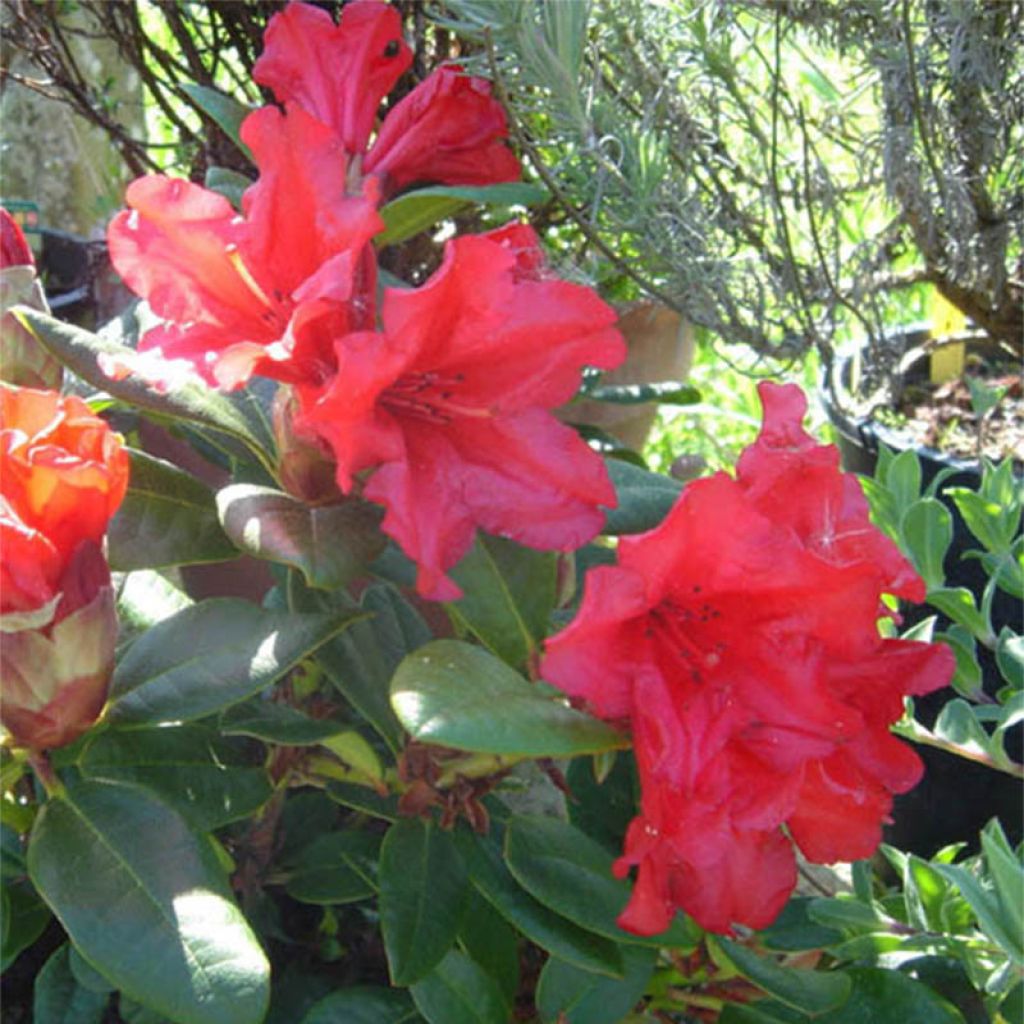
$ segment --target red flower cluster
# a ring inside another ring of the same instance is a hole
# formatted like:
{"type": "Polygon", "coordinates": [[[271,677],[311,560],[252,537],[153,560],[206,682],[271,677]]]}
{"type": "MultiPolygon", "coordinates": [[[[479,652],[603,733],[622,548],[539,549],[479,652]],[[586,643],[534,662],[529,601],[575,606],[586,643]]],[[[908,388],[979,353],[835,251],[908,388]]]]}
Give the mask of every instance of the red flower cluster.
{"type": "Polygon", "coordinates": [[[796,885],[794,842],[809,860],[826,863],[865,857],[875,849],[894,794],[915,786],[923,769],[915,752],[892,736],[888,727],[901,716],[903,696],[924,694],[947,684],[955,667],[948,647],[881,638],[877,628],[883,592],[919,602],[925,586],[893,544],[869,523],[867,503],[854,476],[839,473],[837,450],[816,444],[800,425],[807,404],[798,387],[761,384],[765,415],[761,435],[740,459],[735,480],[722,473],[689,485],[663,524],[645,535],[620,542],[617,566],[591,570],[577,619],[548,642],[541,675],[607,719],[627,722],[632,730],[642,789],[641,811],[628,830],[618,873],[638,867],[636,886],[619,924],[642,935],[666,929],[676,907],[684,910],[710,931],[729,932],[735,923],[761,929],[774,919],[796,885]]]}
{"type": "Polygon", "coordinates": [[[241,218],[221,196],[190,183],[155,175],[137,180],[128,190],[129,209],[116,217],[108,230],[111,259],[127,283],[167,322],[144,337],[139,348],[191,363],[214,387],[235,388],[255,373],[293,385],[298,402],[288,416],[303,441],[334,455],[341,490],[363,489],[365,496],[388,507],[384,528],[420,566],[418,589],[427,596],[450,599],[459,592],[444,574],[470,546],[477,525],[538,547],[569,550],[595,535],[615,498],[600,458],[549,413],[575,394],[584,365],[611,368],[626,355],[612,310],[587,289],[551,278],[533,233],[521,227],[450,242],[441,269],[418,290],[387,289],[377,330],[376,261],[370,239],[383,227],[376,208],[382,196],[413,183],[486,184],[517,179],[520,164],[504,143],[507,121],[485,82],[442,67],[392,108],[370,143],[377,106],[412,60],[395,10],[378,0],[355,0],[345,6],[338,25],[320,8],[294,2],[271,19],[254,77],[272,89],[285,109],[264,108],[247,117],[240,134],[255,158],[260,178],[244,195],[241,218]]]}
{"type": "Polygon", "coordinates": [[[64,745],[74,739],[94,721],[103,705],[113,664],[116,623],[113,592],[101,542],[127,488],[129,462],[118,436],[79,399],[31,389],[0,388],[0,538],[4,555],[0,567],[0,617],[3,621],[0,670],[4,683],[0,719],[19,744],[39,748],[64,745]]]}

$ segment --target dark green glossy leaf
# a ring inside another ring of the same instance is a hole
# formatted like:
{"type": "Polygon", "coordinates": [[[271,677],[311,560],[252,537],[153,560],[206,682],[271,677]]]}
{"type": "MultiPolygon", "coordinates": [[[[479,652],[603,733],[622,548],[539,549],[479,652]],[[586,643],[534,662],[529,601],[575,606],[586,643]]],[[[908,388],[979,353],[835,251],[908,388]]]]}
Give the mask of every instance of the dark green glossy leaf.
{"type": "Polygon", "coordinates": [[[340,588],[365,571],[365,567],[384,549],[384,536],[379,529],[381,510],[365,502],[353,500],[334,505],[311,506],[292,496],[270,488],[236,483],[219,491],[216,500],[221,522],[227,534],[240,549],[256,557],[287,565],[300,570],[309,586],[330,590],[340,588]]]}
{"type": "Polygon", "coordinates": [[[818,924],[810,915],[810,906],[814,900],[806,897],[792,897],[772,924],[758,933],[758,939],[765,948],[778,951],[792,952],[824,948],[832,945],[842,940],[843,936],[838,930],[818,924]]]}
{"type": "Polygon", "coordinates": [[[897,971],[871,967],[854,967],[845,972],[852,983],[850,995],[841,1006],[819,1019],[824,1024],[906,1024],[919,1021],[923,1024],[964,1024],[964,1019],[955,1007],[932,990],[897,971]]]}
{"type": "Polygon", "coordinates": [[[636,946],[623,947],[625,977],[620,980],[585,971],[552,957],[541,972],[536,994],[537,1007],[543,1024],[616,1024],[628,1015],[642,995],[652,974],[657,956],[657,950],[636,946]]]}
{"type": "Polygon", "coordinates": [[[317,1002],[301,1020],[301,1024],[411,1024],[420,1019],[409,995],[403,991],[365,986],[351,986],[334,992],[317,1002]]]}
{"type": "Polygon", "coordinates": [[[108,730],[92,734],[78,760],[79,767],[84,777],[143,785],[176,809],[195,827],[202,830],[211,830],[250,815],[269,799],[273,791],[264,765],[254,761],[248,744],[243,740],[224,737],[204,724],[173,728],[108,730]]]}
{"type": "Polygon", "coordinates": [[[92,967],[73,946],[69,944],[68,964],[77,984],[85,988],[98,993],[109,993],[115,990],[110,981],[92,967]]]}
{"type": "Polygon", "coordinates": [[[740,974],[772,996],[790,1006],[812,1015],[821,1014],[838,1006],[847,999],[851,990],[851,980],[843,973],[786,968],[722,936],[708,937],[709,944],[716,944],[723,956],[732,963],[740,974]]]}
{"type": "Polygon", "coordinates": [[[391,683],[392,705],[400,721],[415,739],[467,751],[529,757],[562,757],[628,746],[625,736],[607,725],[547,695],[484,649],[454,640],[436,640],[403,659],[391,683]]]}
{"type": "Polygon", "coordinates": [[[509,1013],[497,985],[480,966],[464,954],[451,949],[431,972],[411,987],[411,992],[416,1005],[429,1024],[508,1024],[509,1013]]]}
{"type": "Polygon", "coordinates": [[[615,489],[618,501],[617,508],[608,510],[606,524],[603,533],[616,535],[640,533],[652,529],[662,521],[674,505],[682,490],[682,485],[672,478],[653,473],[619,459],[606,459],[605,463],[615,489]]]}
{"type": "Polygon", "coordinates": [[[29,881],[5,882],[3,888],[3,908],[2,955],[0,959],[0,973],[4,972],[24,950],[31,946],[43,932],[51,918],[51,912],[29,881]]]}
{"type": "Polygon", "coordinates": [[[347,830],[322,835],[303,847],[293,864],[289,867],[286,890],[295,899],[304,903],[331,905],[355,902],[373,895],[375,891],[376,862],[379,856],[381,837],[365,831],[347,830]]]}
{"type": "Polygon", "coordinates": [[[241,140],[240,131],[242,123],[253,110],[217,89],[193,83],[183,83],[180,87],[201,110],[213,120],[250,161],[254,160],[251,151],[241,140]]]}
{"type": "Polygon", "coordinates": [[[228,398],[192,378],[162,393],[133,371],[122,377],[111,376],[100,365],[101,357],[128,362],[136,355],[131,349],[26,307],[19,307],[17,315],[28,329],[66,366],[91,385],[137,408],[160,416],[205,426],[240,442],[269,465],[271,460],[254,425],[228,398]]]}
{"type": "Polygon", "coordinates": [[[469,955],[496,983],[510,1011],[513,1005],[519,988],[519,944],[515,931],[477,891],[471,888],[467,896],[467,902],[459,928],[459,941],[469,955]]]}
{"type": "Polygon", "coordinates": [[[634,760],[630,754],[623,752],[613,753],[614,761],[610,771],[600,784],[595,777],[595,770],[599,759],[608,755],[597,755],[593,758],[577,758],[570,763],[566,776],[573,798],[568,804],[569,819],[574,825],[616,856],[620,853],[627,826],[636,814],[639,789],[634,760]]]}
{"type": "Polygon", "coordinates": [[[551,817],[519,816],[510,821],[505,838],[505,853],[509,869],[518,882],[541,903],[584,928],[622,943],[692,950],[700,939],[700,931],[688,920],[677,918],[665,932],[653,937],[642,937],[623,931],[615,922],[631,896],[631,885],[612,875],[613,854],[568,823],[551,817]]]}
{"type": "Polygon", "coordinates": [[[520,182],[482,186],[433,186],[408,192],[386,204],[379,210],[386,227],[374,240],[378,246],[391,245],[410,237],[457,212],[468,204],[492,206],[530,205],[545,201],[547,193],[536,186],[520,182]]]}
{"type": "Polygon", "coordinates": [[[370,788],[350,783],[330,781],[327,786],[325,792],[332,800],[341,805],[387,821],[395,821],[398,817],[398,801],[396,796],[383,797],[370,788]]]}
{"type": "Polygon", "coordinates": [[[532,551],[508,540],[478,535],[473,547],[451,572],[451,578],[463,589],[464,597],[448,606],[451,615],[495,654],[509,665],[521,667],[538,647],[548,632],[548,620],[555,602],[556,554],[549,552],[532,551]]]}
{"type": "Polygon", "coordinates": [[[111,569],[117,571],[221,561],[237,557],[238,551],[221,529],[212,492],[201,482],[172,464],[139,451],[131,451],[131,471],[128,490],[123,503],[110,524],[108,536],[111,569]]]}
{"type": "Polygon", "coordinates": [[[379,871],[381,925],[392,983],[403,987],[422,978],[438,964],[455,941],[464,902],[467,878],[464,862],[449,833],[440,830],[433,822],[405,818],[391,826],[382,844],[379,871]]]}
{"type": "Polygon", "coordinates": [[[218,193],[226,198],[236,210],[241,210],[242,197],[246,189],[253,184],[252,180],[244,175],[229,168],[218,166],[209,166],[206,171],[204,179],[204,184],[207,189],[218,193]]]}
{"type": "MultiPolygon", "coordinates": [[[[395,669],[405,655],[429,640],[432,635],[417,611],[392,587],[386,584],[374,584],[365,591],[357,608],[368,616],[322,647],[315,659],[339,692],[382,737],[396,754],[404,742],[403,730],[392,710],[389,699],[389,685],[395,669]]],[[[348,599],[337,595],[326,595],[307,589],[298,590],[296,607],[304,611],[325,610],[348,599]]]]}
{"type": "Polygon", "coordinates": [[[460,829],[454,834],[466,862],[472,882],[483,897],[510,923],[535,944],[566,961],[582,968],[614,977],[622,977],[624,970],[619,947],[613,943],[581,928],[547,908],[522,889],[507,869],[500,850],[492,841],[460,829]]]}
{"type": "Polygon", "coordinates": [[[269,990],[269,965],[234,900],[208,840],[192,831],[177,813],[138,787],[83,779],[46,803],[33,828],[28,856],[31,877],[83,956],[123,992],[181,1024],[259,1024],[266,1012],[269,990]]]}
{"type": "Polygon", "coordinates": [[[587,392],[585,397],[590,400],[623,405],[634,405],[650,403],[673,405],[691,405],[701,401],[701,391],[691,384],[676,382],[659,382],[646,384],[617,384],[601,385],[587,392]]]}
{"type": "Polygon", "coordinates": [[[349,625],[359,613],[350,611],[319,615],[304,615],[267,611],[240,599],[216,598],[193,605],[150,629],[134,643],[118,665],[114,675],[109,716],[112,721],[140,725],[194,720],[246,699],[272,683],[349,625]]]}
{"type": "Polygon", "coordinates": [[[270,743],[297,746],[317,744],[350,728],[347,723],[327,718],[314,718],[286,704],[255,698],[246,702],[229,707],[222,714],[220,720],[220,732],[230,736],[249,736],[270,743]]]}
{"type": "Polygon", "coordinates": [[[49,957],[36,978],[33,991],[33,1024],[99,1024],[103,1020],[110,992],[96,992],[79,985],[71,969],[69,961],[69,946],[65,942],[49,957]]]}

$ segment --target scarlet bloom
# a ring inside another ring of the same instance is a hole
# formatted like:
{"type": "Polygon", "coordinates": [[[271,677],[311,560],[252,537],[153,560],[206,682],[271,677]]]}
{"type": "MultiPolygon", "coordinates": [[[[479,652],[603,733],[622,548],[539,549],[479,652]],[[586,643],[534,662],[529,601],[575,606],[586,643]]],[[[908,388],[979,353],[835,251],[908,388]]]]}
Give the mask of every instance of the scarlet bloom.
{"type": "Polygon", "coordinates": [[[210,383],[226,390],[241,385],[254,373],[286,381],[327,376],[331,369],[330,333],[311,334],[305,326],[315,318],[321,332],[358,329],[373,323],[372,299],[376,269],[368,241],[381,227],[372,182],[362,196],[346,196],[343,177],[345,154],[335,133],[299,108],[286,114],[268,106],[247,117],[240,133],[260,166],[260,179],[244,193],[241,217],[224,197],[189,182],[154,174],[131,183],[125,196],[130,209],[115,216],[107,232],[111,261],[130,288],[148,301],[155,313],[167,321],[144,336],[139,350],[158,350],[166,359],[186,359],[210,383]]]}
{"type": "Polygon", "coordinates": [[[13,266],[34,266],[35,261],[30,248],[20,227],[6,209],[0,207],[0,270],[13,266]]]}
{"type": "Polygon", "coordinates": [[[447,243],[442,267],[419,289],[387,289],[383,302],[381,332],[353,332],[335,341],[337,375],[325,387],[297,387],[300,409],[294,425],[328,443],[336,459],[338,485],[347,493],[357,485],[356,474],[374,470],[362,494],[388,508],[383,527],[419,565],[418,590],[432,599],[452,600],[461,593],[445,573],[468,550],[477,527],[540,549],[572,550],[592,538],[604,523],[601,506],[614,506],[615,495],[599,456],[549,412],[576,394],[583,365],[612,368],[625,357],[624,343],[613,325],[616,313],[587,288],[548,277],[534,232],[518,224],[485,235],[459,237],[447,243]]]}
{"type": "Polygon", "coordinates": [[[491,95],[486,80],[463,75],[458,67],[446,67],[432,73],[388,113],[371,147],[369,139],[380,102],[411,63],[411,53],[401,37],[401,21],[396,10],[379,0],[355,0],[344,7],[337,26],[325,11],[303,3],[292,3],[271,19],[265,34],[265,50],[252,70],[256,81],[271,88],[280,102],[306,111],[335,131],[352,157],[363,155],[362,170],[382,179],[385,196],[416,182],[477,185],[518,180],[522,172],[516,156],[503,144],[508,132],[504,111],[491,95]]]}
{"type": "Polygon", "coordinates": [[[891,541],[872,526],[857,479],[839,471],[837,450],[816,444],[800,425],[807,404],[798,387],[763,383],[759,389],[765,412],[762,432],[739,460],[736,479],[721,474],[689,484],[663,524],[645,535],[620,541],[617,566],[591,569],[577,619],[548,642],[541,674],[600,716],[631,725],[642,790],[640,813],[629,828],[617,873],[639,867],[633,897],[620,918],[621,927],[640,934],[660,933],[680,907],[710,931],[729,932],[736,923],[760,929],[776,918],[797,880],[791,839],[811,861],[853,860],[869,855],[877,845],[894,795],[917,783],[923,768],[915,752],[892,736],[888,727],[901,716],[903,695],[927,693],[949,683],[955,663],[947,646],[880,638],[877,627],[882,592],[920,601],[925,586],[891,541]]]}
{"type": "Polygon", "coordinates": [[[0,674],[4,683],[0,720],[18,744],[38,748],[66,745],[88,728],[102,709],[113,664],[116,624],[113,589],[101,545],[109,522],[127,491],[129,460],[117,435],[78,398],[35,389],[0,389],[0,537],[3,543],[0,565],[0,674]]]}

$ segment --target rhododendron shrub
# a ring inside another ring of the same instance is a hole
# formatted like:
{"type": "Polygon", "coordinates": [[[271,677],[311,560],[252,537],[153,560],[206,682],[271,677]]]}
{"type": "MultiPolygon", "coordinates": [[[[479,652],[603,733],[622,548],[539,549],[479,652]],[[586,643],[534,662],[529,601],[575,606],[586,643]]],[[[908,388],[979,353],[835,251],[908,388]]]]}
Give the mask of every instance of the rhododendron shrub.
{"type": "MultiPolygon", "coordinates": [[[[379,0],[352,0],[333,18],[324,6],[291,3],[272,14],[254,76],[278,101],[239,117],[239,158],[254,161],[249,187],[227,193],[157,173],[133,181],[107,235],[112,262],[141,303],[98,334],[19,306],[12,323],[66,364],[69,394],[0,389],[0,618],[5,966],[30,949],[46,959],[33,998],[40,1023],[68,1005],[85,1020],[154,1018],[184,1024],[348,1021],[507,1024],[512,1020],[600,1024],[636,1019],[880,1020],[958,1024],[922,980],[859,962],[875,948],[892,953],[911,930],[916,950],[965,950],[993,1005],[1012,994],[1011,926],[979,943],[976,902],[989,922],[1016,915],[1014,851],[997,825],[982,835],[985,864],[888,856],[916,886],[905,912],[875,898],[861,862],[854,892],[835,899],[793,898],[798,862],[865,861],[878,847],[895,801],[921,778],[921,761],[891,730],[910,731],[903,701],[946,685],[956,662],[949,645],[901,638],[897,604],[932,599],[942,552],[914,550],[915,563],[872,523],[860,483],[801,426],[807,403],[797,387],[762,384],[763,427],[734,470],[681,484],[644,469],[640,455],[555,416],[576,398],[634,404],[645,389],[599,380],[627,356],[615,310],[591,286],[561,278],[522,210],[505,116],[486,82],[446,63],[395,99],[395,84],[413,66],[398,11],[379,0]],[[485,232],[430,224],[451,202],[478,204],[485,232]]],[[[968,514],[998,516],[985,557],[1012,586],[1014,491],[1002,476],[968,514]]],[[[945,591],[943,607],[993,646],[1014,696],[1016,639],[987,620],[992,602],[945,591]]],[[[945,522],[930,497],[907,513],[893,497],[888,510],[934,546],[945,522]]],[[[977,724],[969,752],[1013,773],[1003,728],[977,724]]],[[[15,233],[3,237],[3,260],[26,258],[15,233]]],[[[658,394],[693,399],[675,382],[658,394]]]]}
{"type": "Polygon", "coordinates": [[[800,426],[807,403],[797,387],[761,384],[765,421],[757,441],[740,456],[735,479],[722,474],[690,484],[662,524],[648,534],[620,541],[616,567],[598,567],[589,575],[580,611],[572,624],[547,642],[542,675],[607,719],[627,722],[632,730],[642,788],[640,815],[631,823],[617,871],[638,867],[636,888],[619,922],[642,935],[664,930],[678,906],[711,931],[729,932],[736,923],[759,929],[773,922],[797,883],[793,843],[811,860],[827,863],[868,857],[877,847],[893,795],[910,789],[921,776],[921,759],[888,731],[903,712],[903,698],[947,686],[955,665],[951,651],[941,646],[879,637],[882,593],[921,601],[925,584],[892,542],[870,523],[866,501],[855,478],[839,471],[837,449],[818,445],[800,426]]]}

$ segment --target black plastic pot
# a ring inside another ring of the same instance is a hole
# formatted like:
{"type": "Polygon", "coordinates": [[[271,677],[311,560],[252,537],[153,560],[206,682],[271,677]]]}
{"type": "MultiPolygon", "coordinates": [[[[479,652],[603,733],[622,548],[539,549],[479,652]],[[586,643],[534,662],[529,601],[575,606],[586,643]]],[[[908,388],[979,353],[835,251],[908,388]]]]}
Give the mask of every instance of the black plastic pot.
{"type": "MultiPolygon", "coordinates": [[[[998,816],[1012,843],[1018,843],[1024,834],[1024,812],[1020,784],[1010,776],[937,749],[918,746],[926,768],[925,780],[911,792],[896,798],[892,823],[885,830],[886,842],[928,857],[945,844],[967,840],[974,849],[980,828],[993,816],[998,816]]],[[[907,435],[868,416],[851,416],[835,399],[851,392],[852,356],[839,357],[821,381],[820,400],[834,430],[844,469],[869,476],[874,473],[881,444],[898,454],[910,448],[916,452],[922,469],[922,489],[941,472],[950,470],[937,495],[951,511],[954,537],[945,561],[947,586],[968,588],[979,600],[988,578],[978,559],[964,559],[964,553],[979,546],[963,521],[954,503],[942,493],[946,487],[962,486],[976,490],[981,481],[980,465],[916,443],[907,435]]],[[[861,354],[861,367],[875,383],[887,375],[895,397],[905,382],[893,378],[893,369],[902,363],[905,355],[928,337],[928,325],[913,325],[888,335],[882,353],[884,368],[865,364],[870,354],[866,348],[861,354]]],[[[1005,625],[1019,631],[1022,618],[1021,602],[998,590],[991,611],[996,633],[1005,625]]],[[[917,700],[916,717],[930,727],[947,701],[956,695],[948,689],[917,700]]],[[[984,690],[993,695],[1003,684],[991,653],[979,648],[984,690]]],[[[901,608],[905,627],[937,613],[929,605],[901,608]]],[[[1021,758],[1021,728],[1009,737],[1008,751],[1016,760],[1021,758]]],[[[949,624],[940,614],[939,628],[949,624]]]]}

